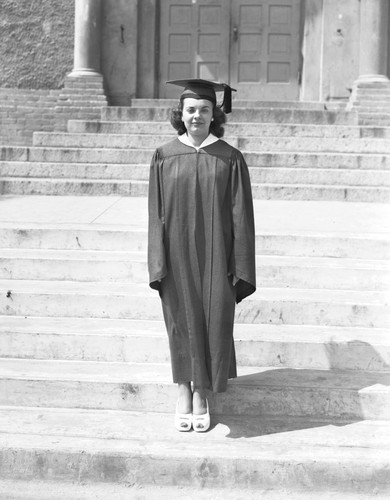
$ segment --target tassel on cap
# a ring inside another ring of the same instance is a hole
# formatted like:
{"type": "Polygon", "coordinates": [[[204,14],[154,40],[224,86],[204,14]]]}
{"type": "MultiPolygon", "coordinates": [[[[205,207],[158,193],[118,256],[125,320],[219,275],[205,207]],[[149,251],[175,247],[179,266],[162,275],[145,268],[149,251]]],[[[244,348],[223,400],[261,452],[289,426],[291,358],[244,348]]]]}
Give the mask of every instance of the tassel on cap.
{"type": "Polygon", "coordinates": [[[224,96],[223,102],[221,106],[223,110],[226,114],[230,113],[232,110],[232,91],[236,89],[233,89],[227,85],[225,85],[224,96]]]}
{"type": "Polygon", "coordinates": [[[206,99],[211,101],[215,105],[217,105],[216,92],[224,92],[223,102],[220,106],[226,114],[230,113],[232,109],[232,91],[237,91],[226,84],[200,79],[185,79],[183,80],[175,80],[167,81],[166,83],[184,87],[184,89],[179,99],[183,99],[187,97],[191,97],[197,99],[206,99]]]}

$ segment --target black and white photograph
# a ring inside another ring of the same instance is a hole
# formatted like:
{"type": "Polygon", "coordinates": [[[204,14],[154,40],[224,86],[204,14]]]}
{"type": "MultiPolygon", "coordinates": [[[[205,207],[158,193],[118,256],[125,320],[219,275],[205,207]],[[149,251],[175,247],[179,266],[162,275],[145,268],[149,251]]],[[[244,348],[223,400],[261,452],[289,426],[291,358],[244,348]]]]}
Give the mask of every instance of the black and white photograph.
{"type": "Polygon", "coordinates": [[[390,0],[0,0],[0,500],[388,500],[390,496],[390,0]]]}

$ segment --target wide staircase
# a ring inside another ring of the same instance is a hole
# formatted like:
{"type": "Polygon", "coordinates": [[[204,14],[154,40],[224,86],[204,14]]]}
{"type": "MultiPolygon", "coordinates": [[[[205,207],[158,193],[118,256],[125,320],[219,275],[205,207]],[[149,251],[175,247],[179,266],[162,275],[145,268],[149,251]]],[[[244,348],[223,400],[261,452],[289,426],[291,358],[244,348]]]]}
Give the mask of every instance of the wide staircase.
{"type": "Polygon", "coordinates": [[[224,394],[210,396],[212,427],[208,434],[178,433],[172,427],[177,388],[171,382],[168,345],[158,295],[147,286],[147,171],[154,148],[175,135],[166,118],[172,102],[135,100],[131,108],[103,108],[101,121],[69,120],[67,133],[34,133],[34,146],[0,148],[0,451],[0,499],[10,499],[129,499],[266,499],[273,500],[390,498],[390,339],[389,334],[390,238],[390,127],[359,125],[356,113],[326,111],[318,104],[270,104],[237,102],[226,129],[226,140],[242,149],[250,168],[255,206],[258,291],[237,307],[235,337],[239,375],[224,394]]]}
{"type": "MultiPolygon", "coordinates": [[[[254,197],[262,199],[331,200],[390,202],[390,175],[388,165],[390,149],[390,127],[358,126],[358,114],[348,112],[324,111],[319,104],[295,103],[295,107],[263,107],[260,102],[248,109],[248,103],[239,101],[226,130],[226,140],[244,151],[251,172],[254,197]]],[[[147,194],[148,165],[154,148],[175,135],[167,120],[169,108],[175,101],[134,100],[134,106],[125,108],[108,107],[102,109],[102,121],[69,120],[67,133],[35,132],[33,139],[34,147],[10,147],[1,149],[0,194],[34,194],[57,195],[62,194],[93,195],[114,194],[143,196],[147,194]]]]}

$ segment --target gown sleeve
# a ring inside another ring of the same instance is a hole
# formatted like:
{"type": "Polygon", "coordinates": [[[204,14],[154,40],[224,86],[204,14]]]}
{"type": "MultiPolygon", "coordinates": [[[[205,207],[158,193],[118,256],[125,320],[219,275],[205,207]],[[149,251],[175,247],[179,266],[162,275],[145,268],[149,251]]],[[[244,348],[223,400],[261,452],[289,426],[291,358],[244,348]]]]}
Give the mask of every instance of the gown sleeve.
{"type": "Polygon", "coordinates": [[[255,292],[256,288],[255,240],[255,232],[252,193],[248,168],[242,155],[237,149],[232,158],[232,209],[233,231],[233,246],[231,272],[233,275],[233,283],[236,288],[236,302],[238,303],[251,294],[255,292]]]}
{"type": "Polygon", "coordinates": [[[166,257],[164,243],[164,226],[165,218],[163,189],[161,175],[161,167],[162,161],[157,149],[152,159],[150,167],[149,182],[148,207],[148,260],[149,282],[150,287],[160,292],[161,285],[161,281],[167,274],[166,257]]]}

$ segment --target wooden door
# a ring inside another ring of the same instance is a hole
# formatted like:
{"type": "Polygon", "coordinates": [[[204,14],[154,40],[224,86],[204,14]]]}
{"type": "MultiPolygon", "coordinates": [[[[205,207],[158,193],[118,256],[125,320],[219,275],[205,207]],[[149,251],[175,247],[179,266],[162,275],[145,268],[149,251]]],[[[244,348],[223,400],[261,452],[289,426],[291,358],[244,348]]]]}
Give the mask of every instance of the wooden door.
{"type": "Polygon", "coordinates": [[[163,98],[178,96],[177,88],[165,84],[166,80],[192,78],[201,78],[228,83],[239,91],[236,95],[238,99],[271,100],[294,100],[299,98],[299,40],[300,0],[163,0],[159,3],[161,7],[160,40],[160,63],[159,96],[163,98]]]}
{"type": "Polygon", "coordinates": [[[159,97],[173,97],[178,95],[177,88],[165,84],[166,80],[192,78],[202,78],[217,81],[229,82],[229,68],[230,0],[162,0],[161,5],[160,48],[160,74],[159,97]]]}
{"type": "Polygon", "coordinates": [[[299,42],[300,0],[231,0],[231,15],[232,29],[230,81],[232,86],[238,90],[237,95],[239,99],[279,100],[296,100],[299,96],[299,42]]]}

